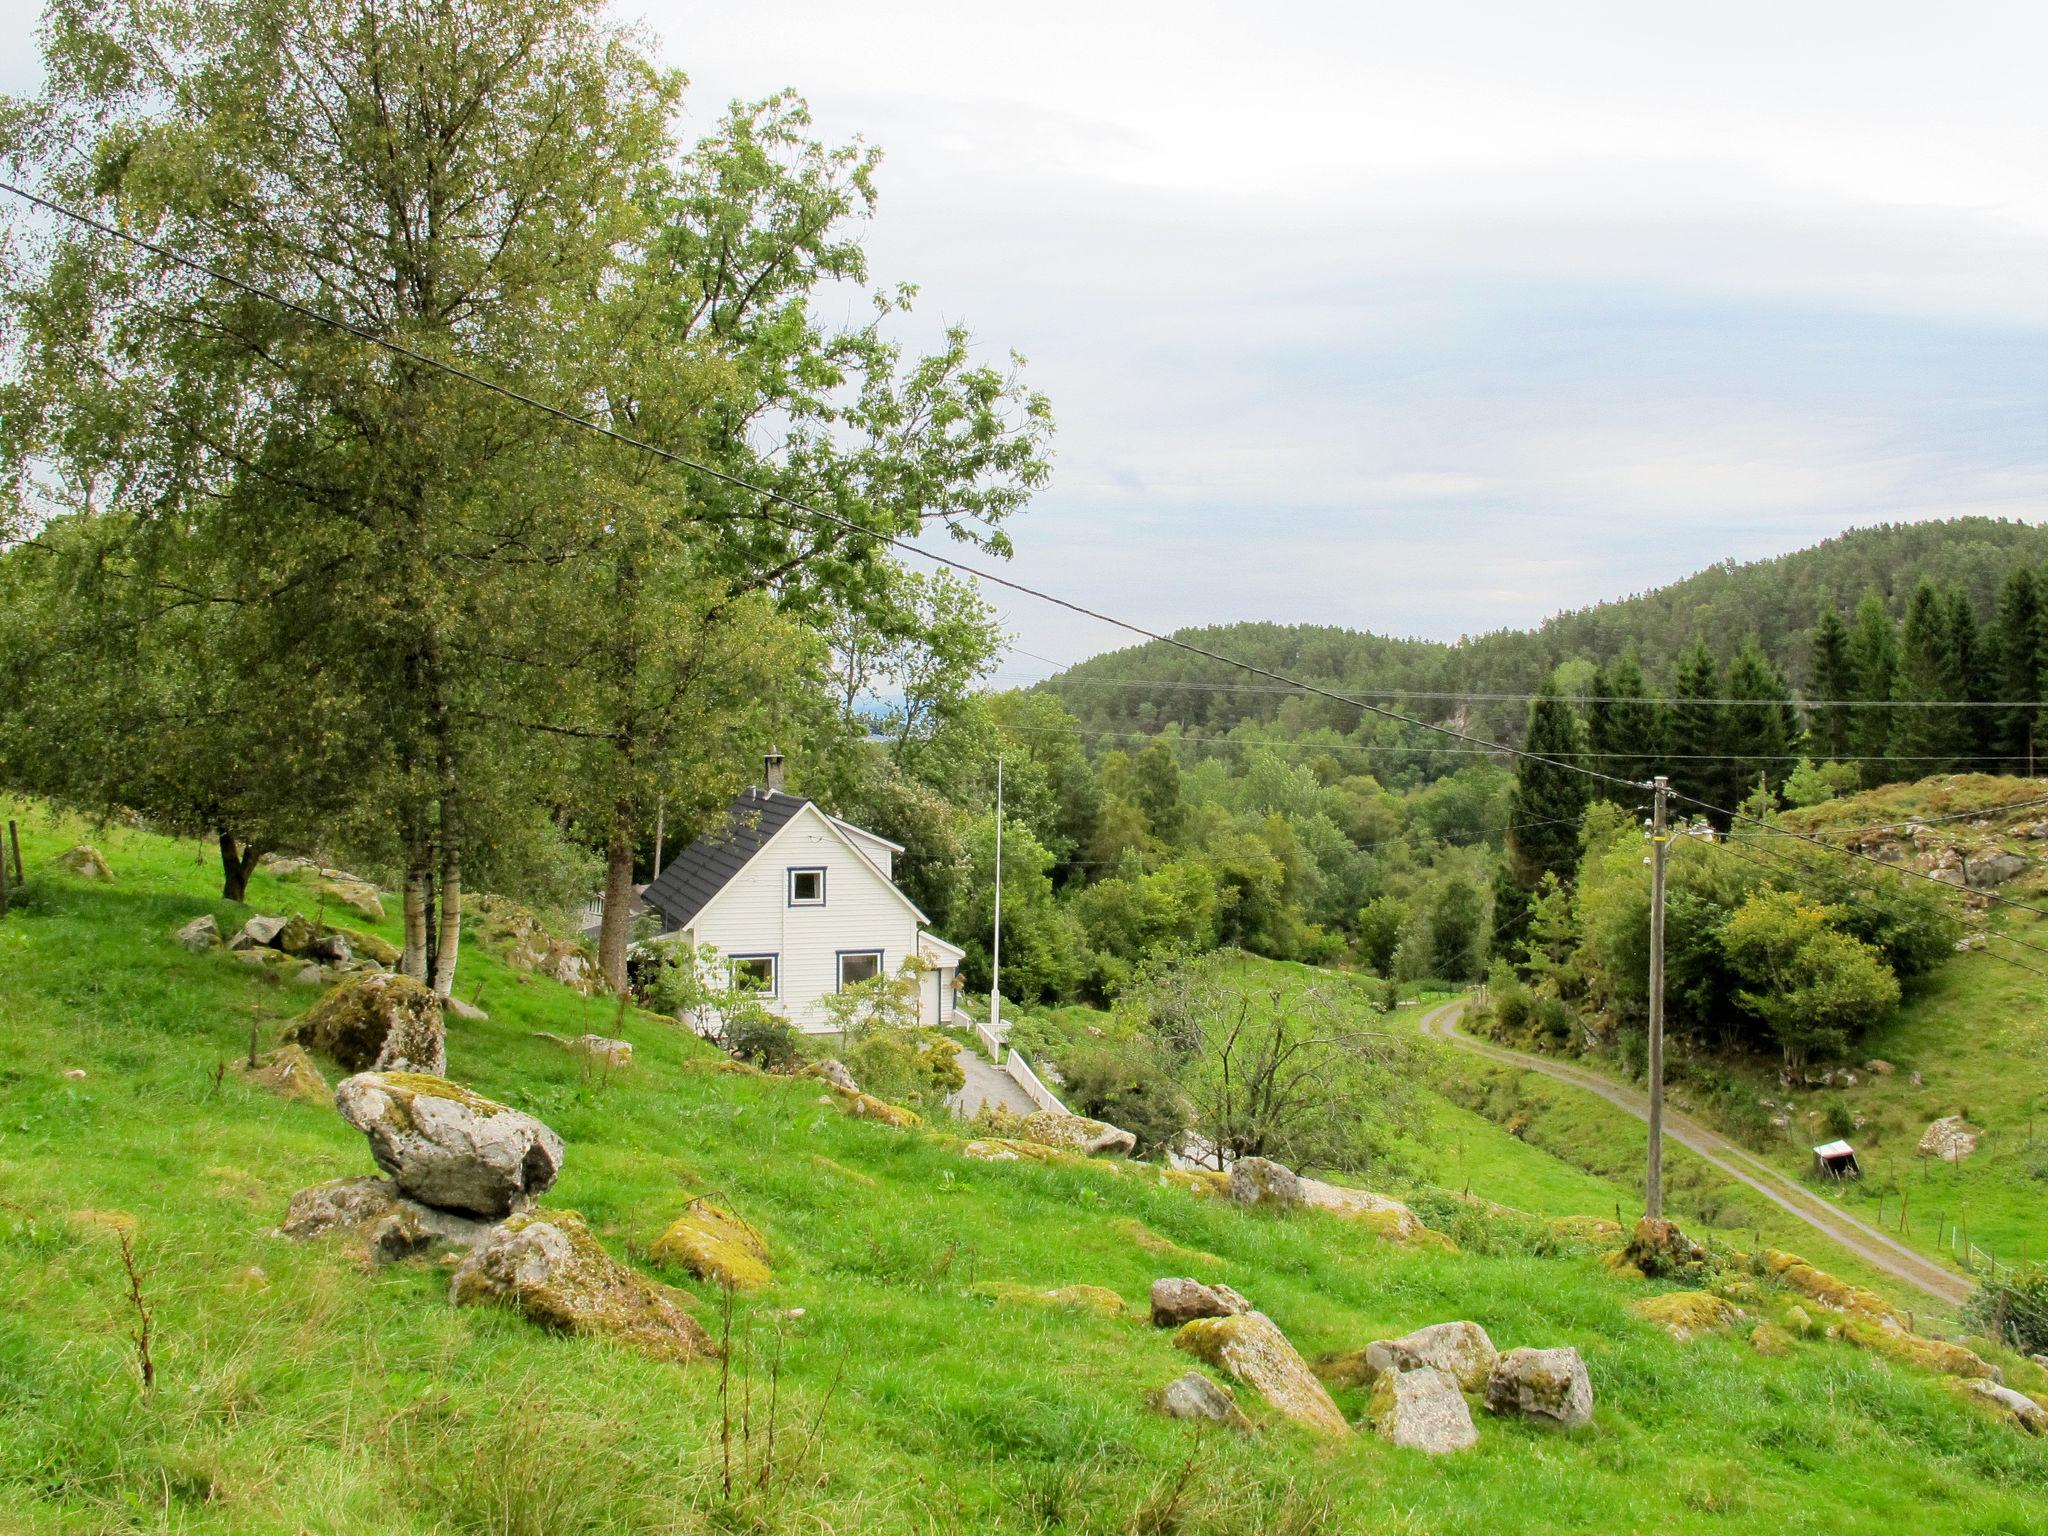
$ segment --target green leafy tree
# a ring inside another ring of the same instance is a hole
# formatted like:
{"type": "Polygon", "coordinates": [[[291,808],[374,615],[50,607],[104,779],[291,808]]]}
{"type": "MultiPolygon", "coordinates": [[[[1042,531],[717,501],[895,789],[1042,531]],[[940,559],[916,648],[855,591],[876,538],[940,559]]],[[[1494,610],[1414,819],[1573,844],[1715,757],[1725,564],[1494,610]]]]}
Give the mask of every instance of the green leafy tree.
{"type": "Polygon", "coordinates": [[[1787,1069],[1798,1071],[1816,1054],[1837,1054],[1886,1016],[1899,1000],[1899,982],[1875,948],[1829,925],[1827,910],[1787,891],[1764,890],[1751,897],[1728,920],[1722,934],[1728,958],[1742,984],[1734,1000],[1764,1023],[1780,1046],[1787,1069]]]}
{"type": "Polygon", "coordinates": [[[1357,934],[1361,962],[1382,977],[1392,976],[1396,950],[1412,916],[1407,904],[1391,895],[1376,896],[1360,910],[1357,921],[1357,934]]]}
{"type": "Polygon", "coordinates": [[[1429,910],[1430,951],[1433,974],[1440,979],[1457,983],[1473,980],[1481,973],[1485,917],[1483,894],[1477,884],[1461,875],[1453,875],[1439,883],[1429,910]]]}

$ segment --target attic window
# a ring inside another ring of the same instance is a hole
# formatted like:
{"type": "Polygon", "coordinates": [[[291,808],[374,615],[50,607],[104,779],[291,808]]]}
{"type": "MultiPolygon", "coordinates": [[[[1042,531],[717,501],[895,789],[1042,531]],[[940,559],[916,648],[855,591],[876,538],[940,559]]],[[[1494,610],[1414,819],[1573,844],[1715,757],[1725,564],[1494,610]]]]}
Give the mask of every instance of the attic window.
{"type": "Polygon", "coordinates": [[[788,871],[788,903],[792,906],[816,906],[825,904],[825,879],[826,871],[822,868],[793,868],[788,871]]]}

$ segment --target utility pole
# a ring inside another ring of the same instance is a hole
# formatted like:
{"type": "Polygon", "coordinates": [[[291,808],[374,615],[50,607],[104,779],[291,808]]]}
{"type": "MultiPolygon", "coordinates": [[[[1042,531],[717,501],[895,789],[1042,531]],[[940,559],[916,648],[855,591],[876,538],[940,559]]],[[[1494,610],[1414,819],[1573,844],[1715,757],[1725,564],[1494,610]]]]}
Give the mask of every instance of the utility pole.
{"type": "Polygon", "coordinates": [[[1646,1175],[1646,1215],[1652,1219],[1661,1219],[1663,1204],[1662,1143],[1664,1061],[1666,863],[1669,843],[1668,818],[1669,777],[1659,774],[1651,783],[1653,798],[1651,830],[1652,895],[1650,921],[1648,1076],[1648,1145],[1646,1175]]]}
{"type": "Polygon", "coordinates": [[[994,907],[989,1025],[991,1034],[997,1034],[1000,1017],[999,971],[1000,961],[1003,801],[1003,762],[999,755],[997,765],[994,907]]]}

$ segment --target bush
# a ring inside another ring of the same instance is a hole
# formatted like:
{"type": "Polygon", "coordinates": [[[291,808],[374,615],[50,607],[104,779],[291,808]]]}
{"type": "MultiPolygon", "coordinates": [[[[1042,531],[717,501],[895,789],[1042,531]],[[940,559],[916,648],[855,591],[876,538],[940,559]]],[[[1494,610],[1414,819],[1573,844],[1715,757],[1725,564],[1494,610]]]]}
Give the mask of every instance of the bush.
{"type": "Polygon", "coordinates": [[[2048,1264],[2034,1262],[2010,1271],[2001,1278],[1985,1278],[1964,1308],[1964,1320],[2025,1354],[2048,1352],[2048,1264]]]}
{"type": "Polygon", "coordinates": [[[1120,1050],[1099,1044],[1073,1050],[1061,1063],[1066,1080],[1065,1102],[1079,1113],[1107,1121],[1133,1133],[1138,1139],[1133,1155],[1143,1158],[1155,1156],[1178,1144],[1188,1125],[1187,1104],[1171,1077],[1151,1054],[1136,1046],[1120,1050]]]}
{"type": "Polygon", "coordinates": [[[787,1069],[801,1059],[800,1035],[793,1025],[759,1005],[749,1003],[725,1009],[724,1045],[733,1057],[771,1071],[787,1069]]]}
{"type": "Polygon", "coordinates": [[[863,1090],[884,1101],[931,1109],[965,1084],[954,1043],[928,1030],[873,1028],[846,1047],[844,1061],[863,1090]]]}

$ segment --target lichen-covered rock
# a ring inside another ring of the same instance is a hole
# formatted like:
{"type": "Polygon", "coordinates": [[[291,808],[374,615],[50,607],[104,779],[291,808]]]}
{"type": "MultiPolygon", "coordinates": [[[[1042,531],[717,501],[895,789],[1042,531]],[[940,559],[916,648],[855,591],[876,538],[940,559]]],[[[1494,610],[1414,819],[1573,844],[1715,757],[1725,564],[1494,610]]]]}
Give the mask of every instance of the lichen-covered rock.
{"type": "Polygon", "coordinates": [[[1151,1320],[1156,1327],[1176,1327],[1199,1318],[1234,1316],[1252,1310],[1249,1300],[1227,1286],[1212,1286],[1188,1277],[1166,1277],[1155,1281],[1150,1288],[1151,1320]]]}
{"type": "Polygon", "coordinates": [[[347,927],[335,927],[329,930],[343,937],[358,960],[367,960],[386,968],[398,966],[401,958],[401,951],[382,936],[347,927]]]}
{"type": "Polygon", "coordinates": [[[1296,1186],[1301,1204],[1327,1211],[1369,1227],[1388,1240],[1400,1243],[1416,1243],[1454,1252],[1456,1247],[1447,1236],[1426,1226],[1407,1205],[1390,1197],[1296,1175],[1296,1186]]]}
{"type": "Polygon", "coordinates": [[[1376,1341],[1363,1350],[1365,1379],[1374,1380],[1385,1374],[1432,1368],[1448,1374],[1463,1391],[1483,1390],[1500,1355],[1484,1328],[1470,1321],[1453,1321],[1425,1326],[1396,1339],[1376,1341]]]}
{"type": "Polygon", "coordinates": [[[306,1052],[297,1045],[284,1045],[264,1055],[254,1070],[246,1072],[247,1080],[289,1101],[325,1105],[332,1094],[326,1079],[306,1052]]]}
{"type": "Polygon", "coordinates": [[[1412,1369],[1383,1372],[1375,1381],[1366,1416],[1378,1436],[1394,1445],[1442,1455],[1469,1448],[1477,1443],[1477,1432],[1458,1382],[1447,1372],[1425,1364],[1412,1369]]]}
{"type": "Polygon", "coordinates": [[[1837,1330],[1841,1338],[1889,1358],[1940,1374],[1961,1378],[2002,1379],[2002,1370],[1963,1345],[1923,1337],[1900,1328],[1882,1326],[1858,1315],[1845,1316],[1837,1330]]]}
{"type": "Polygon", "coordinates": [[[1135,1147],[1136,1136],[1106,1122],[1045,1110],[1021,1116],[995,1105],[985,1105],[976,1116],[976,1125],[997,1138],[1035,1142],[1047,1146],[1093,1156],[1130,1153],[1135,1147]]]}
{"type": "Polygon", "coordinates": [[[1128,1310],[1128,1305],[1120,1294],[1105,1287],[1087,1284],[1075,1284],[1052,1288],[1044,1288],[1006,1282],[983,1282],[970,1288],[974,1294],[996,1302],[1092,1312],[1108,1318],[1121,1318],[1128,1310]]]}
{"type": "Polygon", "coordinates": [[[1052,1166],[1118,1173],[1118,1164],[1107,1160],[1088,1158],[1079,1153],[1048,1146],[1039,1142],[980,1137],[959,1144],[960,1155],[970,1160],[988,1162],[1035,1162],[1052,1166]]]}
{"type": "Polygon", "coordinates": [[[365,881],[338,878],[325,881],[319,888],[319,894],[326,901],[340,906],[369,921],[382,922],[386,914],[379,894],[374,886],[365,881]]]}
{"type": "Polygon", "coordinates": [[[633,1046],[628,1042],[595,1034],[583,1034],[572,1044],[575,1050],[605,1066],[615,1069],[630,1067],[633,1059],[633,1046]]]}
{"type": "Polygon", "coordinates": [[[1543,1419],[1571,1429],[1591,1422],[1594,1400],[1590,1379],[1578,1350],[1570,1347],[1540,1348],[1514,1348],[1501,1356],[1487,1382],[1485,1403],[1493,1413],[1543,1419]]]}
{"type": "Polygon", "coordinates": [[[113,873],[107,861],[97,849],[88,844],[78,844],[59,855],[53,860],[57,867],[82,880],[93,882],[111,881],[113,873]]]}
{"type": "Polygon", "coordinates": [[[248,919],[228,945],[231,950],[244,951],[274,947],[276,940],[287,924],[287,918],[280,916],[265,916],[259,914],[248,919]]]}
{"type": "Polygon", "coordinates": [[[1177,1420],[1217,1422],[1243,1433],[1251,1431],[1252,1423],[1238,1407],[1229,1390],[1198,1370],[1191,1370],[1150,1395],[1148,1400],[1155,1411],[1177,1420]]]}
{"type": "Polygon", "coordinates": [[[1918,1150],[1922,1155],[1933,1156],[1952,1163],[1961,1161],[1974,1153],[1977,1148],[1981,1132],[1960,1115],[1941,1117],[1929,1125],[1918,1143],[1918,1150]]]}
{"type": "Polygon", "coordinates": [[[330,1235],[344,1235],[359,1241],[372,1257],[387,1263],[435,1252],[470,1249],[493,1228],[490,1220],[436,1209],[400,1195],[392,1180],[367,1176],[329,1181],[294,1193],[278,1234],[302,1242],[330,1235]]]}
{"type": "Polygon", "coordinates": [[[603,988],[598,970],[587,948],[578,941],[554,937],[534,912],[502,897],[483,894],[467,905],[478,921],[478,936],[485,945],[498,953],[511,970],[543,974],[587,995],[603,988]]]}
{"type": "Polygon", "coordinates": [[[1619,1223],[1598,1217],[1581,1215],[1556,1218],[1549,1223],[1550,1232],[1567,1241],[1603,1245],[1619,1239],[1624,1231],[1619,1223]]]}
{"type": "Polygon", "coordinates": [[[1155,1170],[1159,1186],[1179,1189],[1192,1196],[1205,1199],[1230,1197],[1231,1191],[1229,1175],[1213,1170],[1164,1167],[1155,1170]]]}
{"type": "Polygon", "coordinates": [[[1786,1286],[1813,1301],[1832,1310],[1866,1318],[1888,1329],[1905,1331],[1906,1318],[1883,1297],[1809,1265],[1799,1256],[1775,1249],[1765,1249],[1756,1255],[1754,1263],[1765,1272],[1776,1276],[1786,1286]]]}
{"type": "Polygon", "coordinates": [[[1347,1436],[1351,1430],[1329,1394],[1279,1328],[1263,1314],[1255,1311],[1229,1317],[1197,1319],[1182,1326],[1174,1336],[1174,1345],[1258,1392],[1283,1416],[1316,1433],[1331,1436],[1347,1436]]]}
{"type": "Polygon", "coordinates": [[[1673,1278],[1703,1280],[1711,1269],[1708,1252],[1671,1222],[1645,1216],[1637,1222],[1629,1242],[1615,1258],[1615,1267],[1631,1267],[1648,1279],[1673,1278]]]}
{"type": "Polygon", "coordinates": [[[697,1278],[744,1292],[760,1289],[773,1281],[767,1247],[757,1230],[727,1210],[706,1200],[697,1200],[661,1234],[649,1251],[655,1261],[677,1265],[697,1278]]]}
{"type": "Polygon", "coordinates": [[[431,1206],[503,1217],[552,1186],[563,1164],[562,1138],[535,1118],[484,1098],[439,1077],[424,1074],[368,1072],[346,1079],[336,1090],[335,1101],[344,1118],[367,1136],[376,1164],[393,1177],[402,1192],[431,1206]]]}
{"type": "Polygon", "coordinates": [[[857,1082],[847,1067],[835,1058],[827,1058],[817,1063],[815,1069],[818,1076],[834,1088],[850,1094],[857,1094],[861,1091],[857,1082]]]}
{"type": "Polygon", "coordinates": [[[684,1307],[685,1297],[628,1269],[605,1252],[577,1213],[551,1211],[516,1214],[491,1230],[454,1272],[449,1295],[454,1305],[497,1304],[513,1307],[541,1326],[566,1334],[612,1338],[651,1356],[680,1363],[717,1356],[718,1347],[684,1307]]]}
{"type": "Polygon", "coordinates": [[[328,1055],[347,1071],[403,1071],[440,1075],[446,1072],[445,1032],[440,1001],[424,984],[400,974],[368,973],[343,981],[290,1026],[284,1038],[328,1055]]]}
{"type": "Polygon", "coordinates": [[[863,1092],[849,1093],[834,1089],[834,1098],[843,1112],[853,1117],[872,1120],[899,1129],[913,1128],[921,1124],[921,1119],[915,1112],[903,1107],[887,1103],[863,1092]]]}
{"type": "Polygon", "coordinates": [[[1749,1342],[1754,1352],[1767,1357],[1783,1357],[1791,1352],[1793,1341],[1791,1334],[1780,1327],[1767,1323],[1758,1323],[1749,1334],[1749,1342]]]}
{"type": "Polygon", "coordinates": [[[1742,1317],[1741,1311],[1724,1297],[1704,1291],[1680,1291],[1660,1294],[1633,1302],[1633,1310],[1661,1328],[1677,1341],[1685,1342],[1729,1327],[1742,1317]]]}
{"type": "Polygon", "coordinates": [[[1229,1175],[1229,1190],[1234,1201],[1247,1206],[1268,1205],[1289,1208],[1302,1204],[1300,1180],[1293,1171],[1278,1163],[1262,1157],[1246,1157],[1234,1162],[1229,1175]]]}
{"type": "Polygon", "coordinates": [[[175,932],[174,941],[189,952],[202,953],[221,945],[222,937],[216,918],[211,914],[204,914],[193,919],[175,932]]]}
{"type": "Polygon", "coordinates": [[[1962,1389],[1967,1395],[1993,1408],[2023,1429],[2034,1435],[2048,1435],[2048,1409],[2031,1397],[1998,1383],[1987,1380],[1969,1380],[1962,1389]]]}

